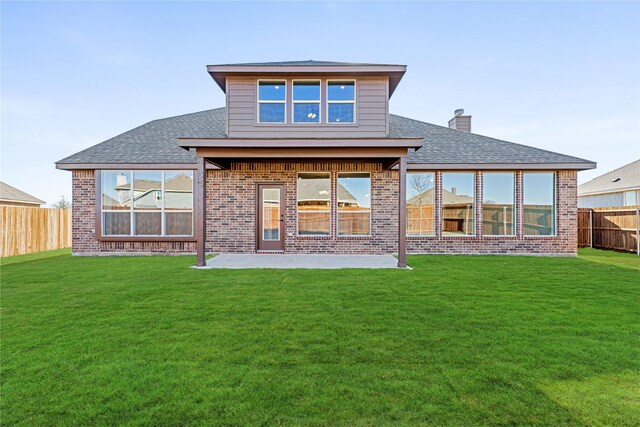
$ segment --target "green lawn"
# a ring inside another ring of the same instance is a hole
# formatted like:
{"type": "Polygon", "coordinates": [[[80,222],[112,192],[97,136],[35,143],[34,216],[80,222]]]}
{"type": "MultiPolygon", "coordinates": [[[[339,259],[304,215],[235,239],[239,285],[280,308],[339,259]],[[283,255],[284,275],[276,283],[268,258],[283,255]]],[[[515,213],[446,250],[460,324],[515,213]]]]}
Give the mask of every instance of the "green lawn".
{"type": "Polygon", "coordinates": [[[640,425],[640,257],[585,249],[579,258],[424,256],[408,257],[413,270],[190,270],[194,257],[72,257],[66,252],[1,261],[1,425],[332,425],[607,425],[640,425]]]}

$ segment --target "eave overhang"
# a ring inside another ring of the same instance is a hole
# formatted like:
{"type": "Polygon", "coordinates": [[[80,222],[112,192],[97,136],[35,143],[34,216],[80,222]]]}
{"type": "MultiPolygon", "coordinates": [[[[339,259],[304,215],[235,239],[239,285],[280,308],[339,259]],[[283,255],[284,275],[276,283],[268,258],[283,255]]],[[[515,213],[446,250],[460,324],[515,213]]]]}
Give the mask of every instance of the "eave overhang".
{"type": "Polygon", "coordinates": [[[267,148],[300,148],[302,149],[313,148],[403,148],[407,149],[411,148],[418,149],[422,147],[423,137],[412,137],[410,138],[309,138],[305,139],[299,138],[178,138],[179,144],[183,149],[198,148],[249,148],[257,150],[267,148]]]}
{"type": "Polygon", "coordinates": [[[422,138],[382,138],[304,139],[293,138],[279,139],[210,138],[206,139],[196,138],[179,138],[180,146],[185,149],[193,150],[197,157],[204,158],[207,162],[224,169],[230,168],[232,163],[236,162],[257,161],[293,161],[298,162],[321,161],[372,161],[382,163],[384,168],[388,169],[394,167],[398,162],[400,158],[406,158],[409,148],[419,148],[422,144],[422,138]]]}
{"type": "Polygon", "coordinates": [[[389,96],[390,98],[406,72],[406,65],[293,65],[275,66],[253,65],[207,65],[207,71],[222,90],[226,94],[226,80],[228,76],[289,76],[312,75],[343,76],[351,77],[364,76],[388,76],[389,80],[389,96]]]}
{"type": "Polygon", "coordinates": [[[408,163],[408,170],[502,170],[546,170],[550,171],[557,170],[587,170],[596,168],[596,162],[582,162],[532,163],[519,162],[503,163],[408,163]]]}

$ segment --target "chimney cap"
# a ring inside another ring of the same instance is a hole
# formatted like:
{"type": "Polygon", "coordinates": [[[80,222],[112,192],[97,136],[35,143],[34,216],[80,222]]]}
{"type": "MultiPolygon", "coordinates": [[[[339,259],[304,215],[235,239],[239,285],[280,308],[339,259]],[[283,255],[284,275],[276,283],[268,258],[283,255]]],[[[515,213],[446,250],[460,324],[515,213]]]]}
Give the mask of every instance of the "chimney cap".
{"type": "Polygon", "coordinates": [[[464,114],[464,109],[457,109],[454,111],[454,115],[456,116],[459,116],[464,114]]]}

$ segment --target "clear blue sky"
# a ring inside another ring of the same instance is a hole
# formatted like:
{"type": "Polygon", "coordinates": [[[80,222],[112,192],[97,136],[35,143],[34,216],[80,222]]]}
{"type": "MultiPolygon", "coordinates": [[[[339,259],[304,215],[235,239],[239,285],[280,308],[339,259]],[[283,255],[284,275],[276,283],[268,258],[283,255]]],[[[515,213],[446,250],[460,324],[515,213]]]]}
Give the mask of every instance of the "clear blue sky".
{"type": "Polygon", "coordinates": [[[640,157],[640,4],[607,2],[387,3],[259,3],[79,2],[57,3],[1,2],[1,94],[2,180],[51,203],[71,192],[70,172],[54,170],[53,162],[153,119],[224,106],[223,94],[206,73],[205,64],[308,59],[408,64],[408,71],[390,102],[391,112],[445,126],[456,107],[472,114],[474,132],[598,161],[599,170],[580,173],[581,182],[640,157]]]}

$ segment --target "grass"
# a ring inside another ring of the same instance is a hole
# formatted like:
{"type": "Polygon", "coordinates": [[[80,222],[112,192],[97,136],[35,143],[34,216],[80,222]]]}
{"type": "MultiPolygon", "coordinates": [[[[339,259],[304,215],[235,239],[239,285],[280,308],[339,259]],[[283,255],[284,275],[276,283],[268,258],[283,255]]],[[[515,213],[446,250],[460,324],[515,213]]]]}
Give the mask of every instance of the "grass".
{"type": "Polygon", "coordinates": [[[190,270],[194,257],[159,257],[83,258],[61,255],[2,264],[1,424],[6,425],[390,425],[640,425],[640,262],[634,256],[585,249],[578,258],[425,256],[408,257],[413,270],[190,270]]]}

